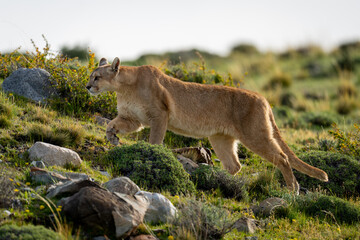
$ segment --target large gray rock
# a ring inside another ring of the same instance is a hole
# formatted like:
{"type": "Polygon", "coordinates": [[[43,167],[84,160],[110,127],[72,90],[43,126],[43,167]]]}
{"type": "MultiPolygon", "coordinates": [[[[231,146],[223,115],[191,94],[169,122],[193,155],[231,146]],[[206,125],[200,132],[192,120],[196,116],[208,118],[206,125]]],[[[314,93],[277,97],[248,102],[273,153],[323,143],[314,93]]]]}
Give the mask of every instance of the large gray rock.
{"type": "Polygon", "coordinates": [[[115,234],[117,238],[124,238],[128,236],[143,222],[145,213],[149,204],[146,198],[142,196],[135,196],[133,197],[125,194],[115,193],[111,193],[105,189],[90,187],[85,187],[72,196],[61,200],[59,204],[64,207],[62,208],[65,215],[84,228],[93,231],[99,230],[104,232],[104,234],[115,234]]]}
{"type": "Polygon", "coordinates": [[[40,160],[44,162],[46,166],[52,166],[54,165],[63,167],[64,166],[68,164],[73,164],[71,165],[77,166],[81,165],[82,161],[80,157],[77,153],[72,150],[65,148],[46,143],[42,142],[36,142],[28,151],[30,160],[35,161],[40,160]]]}
{"type": "Polygon", "coordinates": [[[58,173],[51,172],[40,168],[35,167],[31,167],[31,171],[30,174],[32,181],[36,183],[37,184],[45,184],[45,185],[49,184],[53,184],[59,182],[63,182],[70,181],[70,179],[58,173]]]}
{"type": "Polygon", "coordinates": [[[144,191],[140,191],[134,195],[136,196],[134,197],[142,196],[148,199],[150,204],[146,212],[145,219],[146,222],[149,222],[157,224],[158,223],[166,223],[176,217],[177,210],[169,200],[161,194],[157,193],[153,193],[144,191]]]}
{"type": "Polygon", "coordinates": [[[106,188],[111,192],[116,192],[125,194],[133,196],[138,192],[140,191],[140,188],[131,180],[127,177],[120,177],[109,180],[108,182],[104,183],[105,188],[106,188]]]}
{"type": "Polygon", "coordinates": [[[190,159],[183,156],[179,154],[177,156],[178,161],[182,164],[184,169],[187,173],[192,174],[192,172],[194,172],[199,166],[199,165],[190,159]]]}
{"type": "Polygon", "coordinates": [[[42,102],[56,94],[56,90],[51,86],[50,77],[50,73],[42,69],[32,69],[20,68],[14,72],[7,78],[3,81],[2,88],[5,92],[12,92],[16,94],[33,100],[38,102],[40,101],[42,102]]]}

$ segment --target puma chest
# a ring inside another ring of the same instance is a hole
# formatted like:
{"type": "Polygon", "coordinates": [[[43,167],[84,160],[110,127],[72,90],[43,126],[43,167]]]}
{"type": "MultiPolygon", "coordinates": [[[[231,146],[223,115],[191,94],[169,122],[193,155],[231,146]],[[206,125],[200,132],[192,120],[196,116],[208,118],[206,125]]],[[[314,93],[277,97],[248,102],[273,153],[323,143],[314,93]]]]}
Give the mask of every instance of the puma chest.
{"type": "Polygon", "coordinates": [[[117,104],[118,114],[121,115],[128,117],[133,118],[145,125],[148,125],[149,123],[148,115],[148,111],[145,106],[142,105],[138,103],[130,102],[128,102],[124,101],[126,102],[121,102],[117,104]]]}

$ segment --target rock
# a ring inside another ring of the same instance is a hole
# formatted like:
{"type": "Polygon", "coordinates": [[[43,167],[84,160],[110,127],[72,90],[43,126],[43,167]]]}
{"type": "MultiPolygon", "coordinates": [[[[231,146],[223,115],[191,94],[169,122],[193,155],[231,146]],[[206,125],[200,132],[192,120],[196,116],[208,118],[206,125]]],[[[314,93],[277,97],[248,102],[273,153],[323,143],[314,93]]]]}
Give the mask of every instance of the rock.
{"type": "Polygon", "coordinates": [[[44,162],[46,166],[52,166],[54,165],[63,167],[64,166],[68,164],[71,164],[75,166],[79,166],[82,162],[82,161],[77,153],[69,149],[42,142],[36,142],[28,151],[30,160],[34,161],[39,160],[43,161],[44,162]]]}
{"type": "Polygon", "coordinates": [[[32,181],[38,184],[45,184],[45,185],[49,184],[53,184],[59,182],[63,182],[71,180],[65,177],[60,174],[52,172],[46,171],[46,170],[34,167],[30,167],[31,170],[30,174],[32,181]]]}
{"type": "Polygon", "coordinates": [[[159,239],[151,235],[147,235],[141,234],[143,235],[139,235],[134,237],[130,237],[130,240],[157,240],[159,239]]]}
{"type": "Polygon", "coordinates": [[[234,223],[233,228],[233,229],[237,229],[237,231],[242,232],[250,233],[254,233],[258,228],[256,223],[258,222],[254,219],[245,217],[242,217],[234,223]]]}
{"type": "Polygon", "coordinates": [[[206,163],[210,165],[213,165],[213,163],[211,159],[211,153],[210,149],[201,147],[184,147],[186,148],[175,149],[172,151],[192,160],[196,163],[206,163]]]}
{"type": "Polygon", "coordinates": [[[13,215],[10,211],[6,210],[4,210],[0,213],[0,217],[2,218],[6,218],[9,217],[13,215]]]}
{"type": "Polygon", "coordinates": [[[59,173],[72,180],[90,180],[90,177],[87,175],[83,173],[71,172],[59,172],[59,173]]]}
{"type": "Polygon", "coordinates": [[[183,166],[183,167],[187,173],[191,174],[193,171],[199,167],[199,165],[191,160],[191,159],[185,157],[179,154],[178,156],[177,154],[177,158],[179,161],[183,166]]]}
{"type": "Polygon", "coordinates": [[[76,180],[74,181],[69,181],[65,183],[61,183],[52,186],[48,189],[46,197],[51,198],[58,197],[62,195],[72,195],[80,191],[82,188],[87,187],[91,187],[100,188],[100,186],[94,182],[87,180],[76,180]]]}
{"type": "Polygon", "coordinates": [[[133,197],[128,195],[117,193],[111,193],[105,189],[92,187],[84,187],[77,193],[70,197],[61,200],[59,204],[63,206],[63,212],[65,216],[71,219],[76,223],[81,225],[82,227],[94,232],[102,231],[106,234],[115,234],[117,238],[124,238],[128,236],[142,223],[149,204],[146,198],[142,196],[137,196],[133,197]]]}
{"type": "Polygon", "coordinates": [[[100,125],[105,126],[112,120],[98,116],[95,116],[95,123],[99,124],[100,125]]]}
{"type": "Polygon", "coordinates": [[[160,223],[166,223],[170,220],[174,218],[177,212],[177,210],[169,200],[161,194],[157,193],[152,193],[144,191],[140,191],[134,195],[137,196],[142,196],[146,197],[149,201],[149,206],[146,212],[145,216],[145,220],[146,222],[150,222],[155,224],[160,223]]]}
{"type": "Polygon", "coordinates": [[[32,161],[30,165],[31,166],[33,166],[39,168],[45,168],[46,166],[44,162],[42,161],[32,161]]]}
{"type": "Polygon", "coordinates": [[[92,238],[92,240],[110,240],[108,237],[104,236],[99,236],[92,238]]]}
{"type": "Polygon", "coordinates": [[[37,68],[32,69],[20,68],[14,72],[7,78],[3,81],[2,88],[5,92],[12,92],[16,94],[33,100],[38,102],[42,102],[47,99],[52,97],[52,96],[56,95],[56,90],[51,85],[50,77],[50,73],[42,69],[35,69],[37,68]]]}
{"type": "Polygon", "coordinates": [[[111,179],[111,180],[105,183],[104,184],[105,188],[106,188],[111,192],[117,192],[133,196],[138,192],[140,191],[140,188],[131,180],[127,177],[119,177],[117,178],[111,179]]]}
{"type": "Polygon", "coordinates": [[[259,204],[259,206],[255,206],[251,207],[251,208],[255,215],[270,216],[273,212],[275,209],[283,207],[284,208],[286,208],[288,206],[285,200],[281,198],[273,197],[266,199],[259,204]]]}

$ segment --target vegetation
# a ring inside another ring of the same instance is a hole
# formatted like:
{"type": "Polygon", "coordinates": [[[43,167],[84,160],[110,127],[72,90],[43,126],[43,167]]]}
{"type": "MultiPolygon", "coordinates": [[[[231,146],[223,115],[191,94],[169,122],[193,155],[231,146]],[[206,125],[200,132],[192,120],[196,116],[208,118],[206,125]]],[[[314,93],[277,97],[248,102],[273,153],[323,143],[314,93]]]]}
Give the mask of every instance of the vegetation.
{"type": "Polygon", "coordinates": [[[190,181],[189,176],[185,171],[179,161],[174,156],[170,150],[160,145],[153,145],[143,142],[138,142],[136,144],[114,148],[107,153],[106,160],[107,163],[112,165],[113,173],[115,175],[122,175],[128,177],[141,187],[149,190],[158,191],[168,191],[173,194],[184,194],[193,193],[195,189],[193,183],[190,181]]]}
{"type": "Polygon", "coordinates": [[[45,240],[52,239],[56,240],[56,239],[60,240],[62,238],[57,233],[42,226],[35,226],[29,225],[23,226],[9,225],[5,225],[0,227],[0,237],[1,239],[12,240],[19,240],[17,239],[26,240],[45,240]]]}
{"type": "Polygon", "coordinates": [[[278,125],[286,142],[301,159],[326,171],[329,176],[329,183],[324,183],[294,171],[302,188],[299,197],[289,192],[275,167],[239,144],[238,153],[242,168],[238,176],[229,176],[217,162],[215,167],[202,166],[190,176],[186,173],[168,148],[196,146],[212,147],[206,139],[187,138],[167,132],[163,146],[152,146],[142,141],[148,139],[149,129],[120,138],[120,147],[113,148],[105,139],[105,127],[94,124],[94,115],[112,118],[116,115],[115,94],[108,93],[93,97],[88,94],[85,87],[90,72],[97,66],[95,54],[83,47],[79,48],[86,57],[63,52],[57,55],[51,53],[48,43],[41,51],[34,43],[34,52],[22,52],[18,49],[11,53],[0,55],[0,83],[19,67],[42,68],[48,71],[58,93],[58,97],[40,105],[22,97],[0,91],[0,238],[11,239],[6,233],[19,240],[30,227],[32,234],[56,234],[45,239],[82,239],[89,237],[82,229],[74,229],[64,220],[60,208],[44,198],[45,190],[30,179],[30,164],[26,151],[38,140],[70,148],[78,153],[85,162],[79,167],[52,167],[46,169],[62,172],[79,172],[87,174],[100,183],[110,179],[97,170],[106,170],[114,175],[127,175],[143,189],[161,191],[178,209],[178,217],[174,222],[163,225],[142,225],[138,231],[155,234],[160,239],[242,239],[246,238],[275,239],[358,239],[360,224],[359,180],[360,142],[360,107],[359,102],[360,46],[358,42],[343,44],[329,53],[316,46],[305,46],[280,53],[262,53],[252,44],[240,44],[234,47],[229,56],[220,56],[197,50],[145,55],[134,61],[123,63],[129,65],[151,64],[158,67],[167,74],[185,81],[207,84],[214,84],[245,88],[256,91],[265,96],[270,102],[278,125]],[[254,216],[250,207],[269,197],[281,197],[288,203],[287,207],[276,210],[271,217],[254,216]],[[241,217],[255,218],[261,228],[254,233],[239,232],[231,228],[232,224],[241,217]],[[161,229],[160,233],[152,233],[153,229],[161,229]]]}

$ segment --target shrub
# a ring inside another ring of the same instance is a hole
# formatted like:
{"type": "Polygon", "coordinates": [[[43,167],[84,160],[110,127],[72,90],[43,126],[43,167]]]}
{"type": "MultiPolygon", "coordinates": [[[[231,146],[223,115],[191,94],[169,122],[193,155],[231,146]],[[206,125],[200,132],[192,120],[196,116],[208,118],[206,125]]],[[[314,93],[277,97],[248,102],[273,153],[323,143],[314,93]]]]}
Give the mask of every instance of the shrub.
{"type": "Polygon", "coordinates": [[[342,79],[342,80],[339,86],[338,87],[337,91],[338,97],[342,97],[346,96],[351,97],[356,97],[357,95],[357,88],[350,80],[346,79],[342,79]]]}
{"type": "Polygon", "coordinates": [[[282,73],[278,73],[276,74],[270,78],[268,82],[264,87],[265,90],[271,90],[278,88],[286,88],[290,87],[292,83],[292,79],[291,78],[288,74],[282,73]]]}
{"type": "Polygon", "coordinates": [[[6,104],[4,103],[0,103],[0,113],[1,115],[8,116],[10,118],[12,116],[12,112],[10,107],[6,104]]]}
{"type": "Polygon", "coordinates": [[[100,113],[104,117],[112,118],[116,116],[116,97],[114,93],[104,93],[96,97],[91,97],[88,93],[85,87],[89,77],[90,72],[96,67],[95,62],[95,54],[89,51],[88,56],[88,65],[81,65],[79,61],[66,58],[61,55],[55,55],[50,52],[50,48],[46,39],[44,38],[46,44],[42,51],[32,42],[34,46],[35,52],[23,54],[19,54],[17,51],[7,54],[2,55],[0,58],[0,75],[4,78],[8,77],[13,72],[20,68],[41,68],[49,72],[54,86],[57,90],[58,96],[50,101],[51,106],[55,109],[63,113],[78,116],[82,118],[88,114],[100,113]]]}
{"type": "Polygon", "coordinates": [[[360,196],[360,163],[351,157],[339,153],[318,151],[311,151],[313,152],[304,153],[299,155],[299,158],[310,165],[315,166],[323,170],[328,174],[329,178],[329,182],[322,182],[319,180],[310,177],[304,174],[299,173],[298,171],[294,170],[294,174],[297,179],[302,187],[309,188],[313,189],[319,186],[323,189],[327,190],[331,193],[337,195],[335,196],[343,197],[360,196]]]}
{"type": "Polygon", "coordinates": [[[317,216],[323,219],[327,219],[331,221],[335,220],[336,222],[343,223],[352,224],[360,222],[360,208],[356,206],[349,202],[334,196],[328,196],[316,193],[308,193],[310,194],[297,196],[295,206],[297,209],[305,212],[305,214],[312,216],[317,216]]]}
{"type": "Polygon", "coordinates": [[[328,131],[333,137],[335,139],[336,143],[335,149],[341,153],[349,155],[354,157],[358,160],[360,160],[360,125],[356,124],[354,124],[354,130],[347,133],[344,133],[346,132],[340,130],[336,125],[333,125],[333,130],[328,131]]]}
{"type": "Polygon", "coordinates": [[[64,135],[68,136],[69,140],[69,145],[79,145],[83,141],[85,133],[84,129],[79,125],[73,124],[69,124],[71,125],[60,126],[55,129],[55,134],[60,135],[64,135]]]}
{"type": "Polygon", "coordinates": [[[160,145],[153,145],[143,142],[139,142],[132,145],[125,145],[121,147],[117,147],[109,151],[104,160],[113,165],[113,170],[115,175],[123,175],[128,177],[141,187],[144,187],[150,190],[161,191],[168,191],[172,194],[189,193],[193,193],[195,188],[188,175],[179,161],[174,156],[170,150],[160,145]]]}
{"type": "Polygon", "coordinates": [[[336,107],[336,111],[340,114],[345,115],[349,114],[359,106],[358,102],[355,97],[344,96],[339,99],[336,107]]]}
{"type": "Polygon", "coordinates": [[[188,201],[179,205],[178,208],[178,213],[176,219],[172,222],[173,227],[169,230],[180,239],[180,235],[184,239],[196,239],[201,240],[214,239],[221,239],[231,229],[232,225],[232,221],[231,216],[229,212],[222,208],[201,202],[193,200],[188,201]]]}
{"type": "Polygon", "coordinates": [[[333,115],[329,113],[323,112],[307,112],[303,114],[302,114],[301,118],[303,118],[306,123],[311,127],[323,128],[327,128],[331,126],[336,120],[336,117],[333,115]]]}
{"type": "Polygon", "coordinates": [[[271,172],[265,171],[266,172],[261,172],[256,178],[254,181],[249,184],[248,191],[251,198],[252,199],[256,198],[259,201],[263,200],[271,196],[274,191],[280,190],[280,188],[281,188],[279,179],[280,179],[282,175],[281,175],[280,171],[276,171],[275,174],[271,172]]]}
{"type": "Polygon", "coordinates": [[[0,239],[13,240],[47,240],[52,239],[56,240],[56,239],[60,240],[61,239],[60,235],[53,231],[45,228],[46,227],[41,226],[25,225],[26,226],[8,225],[4,225],[0,227],[0,239]]]}
{"type": "Polygon", "coordinates": [[[248,197],[247,193],[244,179],[239,177],[230,175],[228,172],[217,167],[214,167],[202,165],[194,171],[191,175],[191,179],[195,184],[196,188],[200,190],[219,190],[224,197],[233,198],[238,200],[245,199],[248,197]]]}
{"type": "Polygon", "coordinates": [[[25,136],[22,136],[27,140],[37,142],[35,141],[40,141],[52,144],[59,146],[66,146],[70,144],[71,140],[68,134],[60,132],[59,133],[55,133],[50,126],[48,126],[40,124],[33,124],[28,130],[25,136]]]}
{"type": "Polygon", "coordinates": [[[231,51],[233,53],[252,54],[258,54],[259,52],[258,50],[254,45],[250,44],[240,44],[238,45],[233,47],[231,51]]]}

